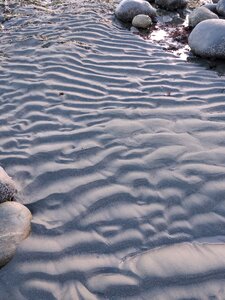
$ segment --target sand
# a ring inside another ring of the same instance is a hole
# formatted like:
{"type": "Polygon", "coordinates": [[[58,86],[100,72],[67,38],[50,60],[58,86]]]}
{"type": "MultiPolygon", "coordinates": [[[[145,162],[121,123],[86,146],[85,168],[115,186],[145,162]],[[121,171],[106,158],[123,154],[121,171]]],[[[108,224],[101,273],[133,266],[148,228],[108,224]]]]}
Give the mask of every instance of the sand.
{"type": "Polygon", "coordinates": [[[196,63],[186,62],[112,23],[111,10],[107,11],[107,4],[98,5],[94,2],[79,4],[58,5],[54,14],[27,7],[19,10],[20,14],[4,24],[5,28],[0,34],[0,92],[0,163],[21,187],[20,197],[33,214],[32,235],[22,243],[12,261],[0,270],[0,300],[36,300],[117,299],[225,299],[225,132],[224,77],[196,63]]]}

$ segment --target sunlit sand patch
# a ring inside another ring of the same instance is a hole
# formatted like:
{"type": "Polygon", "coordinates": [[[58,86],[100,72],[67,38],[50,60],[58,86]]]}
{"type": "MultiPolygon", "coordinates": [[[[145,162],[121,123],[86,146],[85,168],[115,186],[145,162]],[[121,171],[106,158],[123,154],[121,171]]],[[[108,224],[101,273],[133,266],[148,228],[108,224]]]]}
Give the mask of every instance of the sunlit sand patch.
{"type": "Polygon", "coordinates": [[[164,281],[185,280],[187,281],[198,278],[203,280],[208,276],[218,274],[223,274],[225,269],[225,244],[215,244],[186,243],[182,244],[178,244],[151,250],[126,259],[125,261],[121,263],[121,268],[128,271],[128,270],[137,275],[144,281],[147,280],[155,283],[164,281]]]}

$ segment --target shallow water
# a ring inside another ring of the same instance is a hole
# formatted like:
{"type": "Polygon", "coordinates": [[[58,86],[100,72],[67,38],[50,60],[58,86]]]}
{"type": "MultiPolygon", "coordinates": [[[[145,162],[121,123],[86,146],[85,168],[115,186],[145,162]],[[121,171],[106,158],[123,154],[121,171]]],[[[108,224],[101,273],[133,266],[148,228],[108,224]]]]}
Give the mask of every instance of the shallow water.
{"type": "Polygon", "coordinates": [[[19,248],[13,260],[0,271],[0,300],[81,299],[225,299],[225,166],[225,147],[224,78],[196,63],[188,63],[131,33],[123,30],[112,23],[111,11],[106,3],[83,2],[57,6],[53,15],[33,7],[20,8],[20,14],[6,22],[1,33],[0,58],[1,63],[0,84],[1,93],[0,120],[1,127],[0,142],[0,163],[21,187],[20,200],[33,212],[32,234],[19,248]]]}

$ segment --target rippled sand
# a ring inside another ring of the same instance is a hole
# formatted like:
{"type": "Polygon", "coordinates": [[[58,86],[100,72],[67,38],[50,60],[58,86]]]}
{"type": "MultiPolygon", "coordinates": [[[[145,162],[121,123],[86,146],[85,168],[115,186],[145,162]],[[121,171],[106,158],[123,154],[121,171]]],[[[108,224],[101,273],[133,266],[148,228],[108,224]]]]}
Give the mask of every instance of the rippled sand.
{"type": "Polygon", "coordinates": [[[0,270],[0,300],[18,300],[135,299],[225,299],[225,98],[224,77],[193,63],[187,63],[138,37],[115,26],[105,3],[96,8],[92,2],[78,5],[76,3],[57,7],[52,15],[44,11],[26,8],[20,10],[20,14],[5,24],[5,28],[0,34],[0,88],[1,92],[0,121],[0,163],[21,186],[21,199],[33,213],[32,234],[19,248],[15,257],[8,265],[0,270]]]}

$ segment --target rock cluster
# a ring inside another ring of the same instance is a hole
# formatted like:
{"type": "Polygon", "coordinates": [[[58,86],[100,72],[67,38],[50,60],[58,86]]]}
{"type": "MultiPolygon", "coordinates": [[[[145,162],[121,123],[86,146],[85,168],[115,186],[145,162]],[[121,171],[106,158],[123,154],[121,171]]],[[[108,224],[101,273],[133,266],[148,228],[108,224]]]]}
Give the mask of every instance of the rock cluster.
{"type": "MultiPolygon", "coordinates": [[[[217,58],[225,58],[225,39],[224,35],[225,29],[225,5],[225,0],[196,0],[197,5],[203,5],[196,8],[190,12],[188,19],[188,24],[189,28],[193,29],[188,39],[188,43],[192,51],[196,54],[204,57],[217,58]]],[[[189,5],[190,0],[149,0],[151,1],[143,0],[122,0],[117,7],[115,13],[116,17],[122,21],[127,23],[128,22],[132,24],[131,30],[136,33],[140,29],[146,29],[150,28],[152,24],[163,19],[165,16],[160,16],[160,10],[175,11],[184,8],[188,5],[189,9],[194,6],[189,5]],[[154,3],[152,6],[149,2],[154,3]]],[[[167,18],[171,19],[170,14],[167,18]]],[[[171,14],[172,12],[166,13],[171,14]]]]}
{"type": "Polygon", "coordinates": [[[4,169],[0,167],[0,267],[4,266],[14,255],[17,247],[22,240],[26,238],[29,234],[31,226],[31,220],[32,216],[29,210],[23,205],[14,201],[15,195],[17,191],[15,184],[11,178],[7,174],[4,169]]]}
{"type": "Polygon", "coordinates": [[[128,23],[132,23],[132,26],[138,28],[145,29],[149,28],[152,24],[156,22],[158,17],[157,12],[157,8],[165,9],[171,11],[176,11],[177,9],[186,7],[188,0],[148,0],[150,1],[144,0],[122,0],[116,8],[115,13],[116,17],[123,22],[128,23]],[[157,7],[155,8],[149,3],[154,3],[153,5],[157,7]]]}

